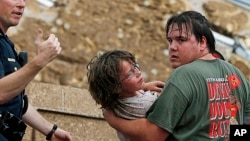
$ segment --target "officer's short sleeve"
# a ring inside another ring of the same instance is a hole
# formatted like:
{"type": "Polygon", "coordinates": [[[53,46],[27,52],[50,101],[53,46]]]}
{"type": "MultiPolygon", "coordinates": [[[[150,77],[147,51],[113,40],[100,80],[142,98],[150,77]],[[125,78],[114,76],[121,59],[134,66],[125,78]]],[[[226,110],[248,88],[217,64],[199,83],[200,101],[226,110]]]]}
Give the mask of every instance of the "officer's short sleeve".
{"type": "Polygon", "coordinates": [[[0,78],[4,77],[5,74],[3,73],[5,72],[4,69],[1,59],[0,62],[0,78]]]}

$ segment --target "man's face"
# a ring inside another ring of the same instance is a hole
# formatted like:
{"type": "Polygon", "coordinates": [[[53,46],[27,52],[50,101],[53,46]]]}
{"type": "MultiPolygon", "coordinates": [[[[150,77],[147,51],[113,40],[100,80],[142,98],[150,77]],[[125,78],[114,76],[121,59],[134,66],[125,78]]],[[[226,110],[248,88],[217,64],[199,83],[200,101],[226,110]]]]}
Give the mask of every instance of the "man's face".
{"type": "Polygon", "coordinates": [[[190,28],[185,28],[187,27],[183,24],[182,28],[182,32],[181,33],[177,25],[177,24],[174,24],[170,26],[170,29],[168,33],[167,34],[167,39],[169,43],[169,57],[172,68],[176,68],[180,66],[191,62],[200,57],[200,45],[193,34],[192,33],[190,28]]]}
{"type": "Polygon", "coordinates": [[[23,14],[24,10],[26,3],[25,5],[25,0],[0,0],[0,27],[5,33],[10,26],[14,26],[18,24],[23,14]]]}

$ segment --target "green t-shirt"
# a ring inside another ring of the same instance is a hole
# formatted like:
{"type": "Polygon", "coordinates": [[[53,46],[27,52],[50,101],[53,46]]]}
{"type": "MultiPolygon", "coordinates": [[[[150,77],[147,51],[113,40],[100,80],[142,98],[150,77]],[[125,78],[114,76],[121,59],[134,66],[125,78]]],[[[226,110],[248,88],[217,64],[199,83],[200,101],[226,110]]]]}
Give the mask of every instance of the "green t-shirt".
{"type": "Polygon", "coordinates": [[[238,107],[236,118],[239,124],[243,124],[244,117],[250,117],[250,86],[248,81],[246,78],[238,69],[227,62],[222,60],[217,59],[215,60],[197,60],[191,63],[182,66],[175,69],[173,73],[166,83],[163,92],[152,106],[147,113],[147,119],[162,128],[168,131],[170,134],[167,141],[175,140],[180,141],[199,141],[224,140],[229,137],[229,127],[233,111],[229,99],[230,94],[234,94],[237,98],[240,107],[238,107]]]}

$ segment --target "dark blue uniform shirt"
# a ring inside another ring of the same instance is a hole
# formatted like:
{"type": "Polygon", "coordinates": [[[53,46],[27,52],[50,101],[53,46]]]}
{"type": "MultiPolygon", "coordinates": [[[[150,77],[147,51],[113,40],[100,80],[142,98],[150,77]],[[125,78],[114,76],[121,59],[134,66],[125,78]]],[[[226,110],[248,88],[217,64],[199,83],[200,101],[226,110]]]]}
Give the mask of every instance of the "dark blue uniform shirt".
{"type": "MultiPolygon", "coordinates": [[[[9,74],[14,72],[20,68],[21,67],[19,63],[18,62],[18,57],[17,53],[14,48],[14,45],[4,33],[0,30],[0,78],[4,77],[9,74]]],[[[21,93],[9,101],[4,104],[1,104],[0,107],[0,112],[7,111],[8,111],[11,113],[12,113],[21,119],[22,115],[23,96],[23,94],[21,93]]],[[[1,136],[1,133],[0,135],[0,141],[5,141],[4,137],[1,136]]],[[[15,83],[14,81],[13,84],[15,83]]]]}

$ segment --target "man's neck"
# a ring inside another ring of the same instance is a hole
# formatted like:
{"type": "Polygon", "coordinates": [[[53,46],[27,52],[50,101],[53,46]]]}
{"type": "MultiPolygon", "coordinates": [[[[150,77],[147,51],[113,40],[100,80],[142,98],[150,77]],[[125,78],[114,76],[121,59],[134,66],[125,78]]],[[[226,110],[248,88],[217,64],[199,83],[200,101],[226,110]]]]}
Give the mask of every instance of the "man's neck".
{"type": "Polygon", "coordinates": [[[212,60],[217,59],[210,53],[208,53],[204,55],[199,58],[199,59],[208,60],[212,60]]]}
{"type": "Polygon", "coordinates": [[[1,24],[0,25],[0,30],[2,34],[6,34],[6,33],[8,29],[9,28],[7,28],[1,24]]]}

